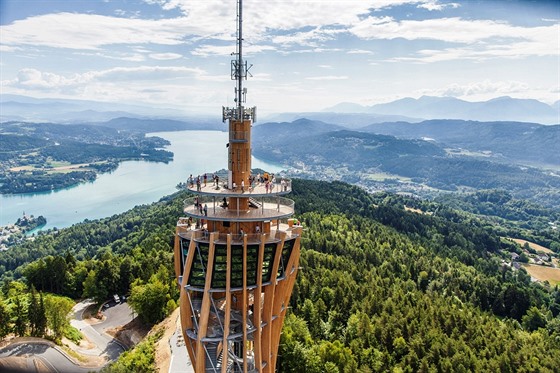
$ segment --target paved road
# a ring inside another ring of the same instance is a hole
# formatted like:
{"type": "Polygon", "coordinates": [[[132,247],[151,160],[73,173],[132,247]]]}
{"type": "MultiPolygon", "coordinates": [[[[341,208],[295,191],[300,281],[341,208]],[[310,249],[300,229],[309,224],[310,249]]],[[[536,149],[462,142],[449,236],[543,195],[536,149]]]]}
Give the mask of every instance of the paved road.
{"type": "MultiPolygon", "coordinates": [[[[91,349],[80,349],[76,352],[86,355],[95,356],[104,356],[111,361],[116,360],[125,349],[121,344],[115,341],[112,337],[105,333],[105,330],[126,324],[132,320],[133,313],[127,303],[119,304],[113,303],[103,311],[106,317],[104,321],[95,325],[91,325],[83,320],[82,316],[83,312],[92,302],[90,301],[84,301],[75,305],[73,309],[74,315],[70,324],[80,330],[96,347],[91,349]]],[[[27,358],[27,365],[29,369],[24,370],[25,372],[34,371],[33,358],[39,359],[54,372],[65,373],[80,373],[100,370],[102,368],[83,368],[76,365],[58,348],[45,342],[31,343],[17,343],[0,350],[0,358],[12,356],[18,356],[27,358]]]]}
{"type": "Polygon", "coordinates": [[[126,349],[105,332],[108,329],[127,324],[133,319],[133,313],[127,303],[116,304],[113,302],[108,303],[109,307],[104,309],[105,320],[103,322],[91,325],[83,320],[82,315],[84,311],[92,302],[86,300],[75,305],[74,309],[74,317],[71,321],[71,324],[82,332],[96,347],[92,349],[79,349],[79,353],[92,356],[106,356],[110,361],[115,360],[126,349]]]}
{"type": "Polygon", "coordinates": [[[183,341],[182,334],[179,326],[175,332],[169,340],[171,348],[171,360],[170,364],[169,373],[194,373],[194,369],[192,365],[185,346],[185,342],[183,341]]]}
{"type": "Polygon", "coordinates": [[[40,359],[52,372],[65,373],[85,373],[93,371],[97,371],[101,368],[84,368],[77,366],[72,362],[57,348],[55,348],[48,344],[38,343],[27,343],[15,343],[1,350],[0,351],[0,359],[5,357],[16,356],[22,356],[27,358],[27,368],[20,370],[9,370],[14,373],[25,372],[32,372],[36,370],[32,359],[40,359]]]}

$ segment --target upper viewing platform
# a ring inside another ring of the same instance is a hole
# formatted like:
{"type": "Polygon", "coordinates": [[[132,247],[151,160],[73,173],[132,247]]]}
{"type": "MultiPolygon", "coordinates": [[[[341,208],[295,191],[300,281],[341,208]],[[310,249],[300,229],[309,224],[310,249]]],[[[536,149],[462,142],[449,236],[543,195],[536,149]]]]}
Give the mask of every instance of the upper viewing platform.
{"type": "Polygon", "coordinates": [[[225,197],[255,197],[275,195],[282,195],[289,194],[292,190],[292,183],[291,179],[284,177],[277,177],[272,174],[265,173],[266,176],[256,175],[250,185],[236,185],[236,183],[230,183],[226,174],[217,174],[207,173],[199,176],[193,176],[188,178],[186,188],[191,192],[203,195],[225,197]]]}

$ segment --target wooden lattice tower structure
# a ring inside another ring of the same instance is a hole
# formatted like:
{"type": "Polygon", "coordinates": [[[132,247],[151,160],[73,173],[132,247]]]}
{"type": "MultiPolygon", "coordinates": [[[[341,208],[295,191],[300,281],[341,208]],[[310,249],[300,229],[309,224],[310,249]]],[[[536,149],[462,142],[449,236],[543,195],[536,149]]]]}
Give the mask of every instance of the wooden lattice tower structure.
{"type": "Polygon", "coordinates": [[[174,253],[175,270],[180,291],[180,313],[183,336],[195,372],[274,372],[282,325],[297,274],[300,251],[300,236],[303,229],[290,218],[294,212],[294,202],[282,196],[291,192],[291,181],[271,174],[251,175],[251,128],[256,116],[256,107],[244,108],[246,92],[242,84],[249,74],[249,68],[242,54],[242,0],[237,1],[237,50],[231,64],[231,78],[236,81],[235,94],[235,108],[223,108],[223,120],[229,124],[228,163],[227,174],[209,174],[191,177],[186,186],[194,196],[183,203],[185,216],[179,219],[176,230],[174,253]]]}

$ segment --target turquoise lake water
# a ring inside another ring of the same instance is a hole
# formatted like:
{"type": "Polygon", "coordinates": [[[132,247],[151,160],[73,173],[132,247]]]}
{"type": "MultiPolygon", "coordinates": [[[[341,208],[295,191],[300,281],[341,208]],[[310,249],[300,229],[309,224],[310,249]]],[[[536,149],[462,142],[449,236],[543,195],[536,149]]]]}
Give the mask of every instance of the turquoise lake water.
{"type": "MultiPolygon", "coordinates": [[[[227,168],[227,151],[228,133],[215,131],[176,131],[149,134],[165,138],[172,143],[166,149],[174,152],[174,160],[168,164],[142,161],[132,161],[122,162],[116,170],[110,173],[102,174],[93,182],[53,192],[15,195],[0,195],[0,226],[14,223],[24,212],[29,215],[43,215],[47,220],[47,225],[43,229],[68,227],[85,219],[94,219],[111,216],[128,210],[137,205],[146,204],[157,201],[162,197],[177,192],[176,184],[186,181],[189,174],[195,175],[227,168]]],[[[252,168],[260,168],[275,173],[281,171],[282,167],[261,161],[253,157],[252,168]]]]}

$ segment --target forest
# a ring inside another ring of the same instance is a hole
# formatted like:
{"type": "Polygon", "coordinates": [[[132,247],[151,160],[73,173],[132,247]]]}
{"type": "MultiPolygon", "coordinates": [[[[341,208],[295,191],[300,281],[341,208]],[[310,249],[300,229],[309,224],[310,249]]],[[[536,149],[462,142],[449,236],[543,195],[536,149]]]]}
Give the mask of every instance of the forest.
{"type": "MultiPolygon", "coordinates": [[[[282,372],[440,372],[449,371],[556,372],[560,364],[560,290],[558,285],[533,282],[524,269],[515,270],[503,264],[510,253],[520,248],[504,238],[505,232],[491,220],[435,202],[389,193],[368,194],[361,188],[340,182],[326,182],[295,179],[291,196],[296,202],[297,217],[304,225],[300,270],[284,326],[279,354],[278,370],[282,372]],[[404,206],[417,209],[421,213],[408,210],[404,206]]],[[[7,321],[3,334],[29,335],[32,331],[33,292],[77,299],[88,297],[103,301],[113,294],[127,294],[131,304],[146,324],[155,324],[175,308],[178,294],[172,275],[172,247],[175,223],[181,212],[185,192],[179,192],[151,205],[139,206],[123,214],[46,233],[0,254],[0,271],[2,278],[0,318],[7,321]],[[14,287],[20,289],[19,300],[14,299],[14,287]]],[[[153,360],[148,356],[135,360],[134,353],[153,354],[150,338],[105,371],[153,371],[153,360]]],[[[528,227],[521,229],[511,225],[506,234],[538,234],[528,227]]]]}

